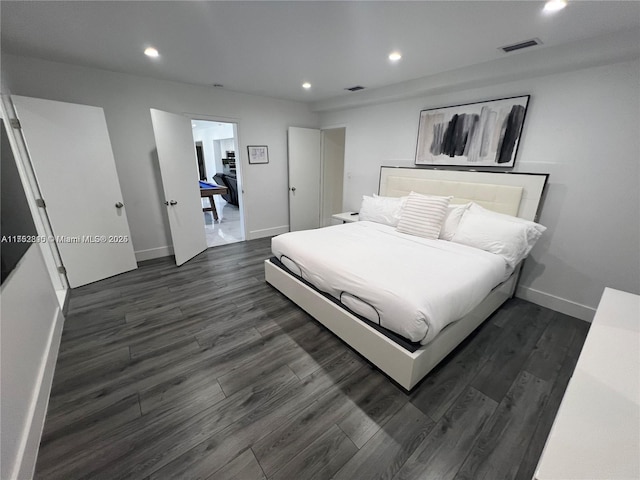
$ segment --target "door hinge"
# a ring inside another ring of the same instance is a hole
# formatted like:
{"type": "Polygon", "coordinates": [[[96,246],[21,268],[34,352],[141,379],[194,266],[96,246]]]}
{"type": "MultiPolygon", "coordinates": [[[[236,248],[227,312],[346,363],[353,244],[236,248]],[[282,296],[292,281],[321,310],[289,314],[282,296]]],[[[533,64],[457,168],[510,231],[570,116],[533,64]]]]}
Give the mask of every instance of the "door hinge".
{"type": "Polygon", "coordinates": [[[40,198],[38,198],[37,200],[36,198],[36,203],[37,207],[42,208],[46,208],[46,204],[44,200],[40,198]]]}
{"type": "Polygon", "coordinates": [[[65,267],[63,266],[59,266],[57,269],[60,274],[66,274],[67,272],[65,267]]]}
{"type": "Polygon", "coordinates": [[[10,120],[10,124],[12,128],[17,129],[22,129],[20,121],[16,118],[11,118],[10,120]]]}

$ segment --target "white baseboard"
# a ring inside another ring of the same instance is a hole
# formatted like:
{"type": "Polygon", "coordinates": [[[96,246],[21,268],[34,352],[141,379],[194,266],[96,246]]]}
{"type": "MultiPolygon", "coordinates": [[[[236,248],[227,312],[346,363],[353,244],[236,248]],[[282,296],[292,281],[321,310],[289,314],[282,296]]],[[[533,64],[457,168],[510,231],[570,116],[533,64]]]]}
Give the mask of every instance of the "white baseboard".
{"type": "Polygon", "coordinates": [[[565,299],[543,292],[533,289],[529,287],[519,286],[516,291],[516,297],[529,301],[536,304],[553,310],[591,323],[594,317],[596,309],[565,299]]]}
{"type": "Polygon", "coordinates": [[[44,425],[60,343],[64,322],[64,318],[61,307],[56,310],[55,316],[49,336],[47,350],[43,356],[43,360],[36,386],[36,392],[31,401],[29,419],[25,427],[26,433],[20,449],[12,478],[19,479],[29,479],[33,478],[39,447],[44,425]]]}
{"type": "Polygon", "coordinates": [[[164,246],[150,249],[140,250],[134,252],[135,256],[137,262],[174,255],[173,246],[164,246]]]}
{"type": "Polygon", "coordinates": [[[66,311],[67,303],[69,299],[69,289],[63,289],[59,290],[56,290],[56,296],[57,296],[60,307],[63,313],[66,311]]]}
{"type": "Polygon", "coordinates": [[[266,229],[256,230],[250,231],[248,237],[247,235],[247,240],[251,240],[261,238],[273,236],[289,232],[289,225],[280,226],[266,229]]]}

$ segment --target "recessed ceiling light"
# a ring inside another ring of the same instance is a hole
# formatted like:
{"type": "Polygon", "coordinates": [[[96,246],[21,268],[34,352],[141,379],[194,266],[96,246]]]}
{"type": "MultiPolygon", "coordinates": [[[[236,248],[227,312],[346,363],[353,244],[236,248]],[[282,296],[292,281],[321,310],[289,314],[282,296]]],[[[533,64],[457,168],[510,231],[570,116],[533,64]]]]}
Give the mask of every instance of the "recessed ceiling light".
{"type": "Polygon", "coordinates": [[[311,88],[311,84],[308,82],[306,82],[302,84],[302,87],[305,89],[309,89],[311,88]]]}
{"type": "Polygon", "coordinates": [[[545,5],[544,7],[544,11],[547,12],[551,13],[552,12],[556,12],[566,7],[568,5],[567,4],[566,0],[548,0],[545,5]]]}
{"type": "Polygon", "coordinates": [[[148,47],[144,50],[144,54],[152,58],[156,58],[159,57],[159,53],[158,50],[153,47],[148,47]]]}
{"type": "Polygon", "coordinates": [[[392,61],[399,61],[402,57],[402,55],[398,52],[397,51],[389,54],[388,58],[392,61]]]}

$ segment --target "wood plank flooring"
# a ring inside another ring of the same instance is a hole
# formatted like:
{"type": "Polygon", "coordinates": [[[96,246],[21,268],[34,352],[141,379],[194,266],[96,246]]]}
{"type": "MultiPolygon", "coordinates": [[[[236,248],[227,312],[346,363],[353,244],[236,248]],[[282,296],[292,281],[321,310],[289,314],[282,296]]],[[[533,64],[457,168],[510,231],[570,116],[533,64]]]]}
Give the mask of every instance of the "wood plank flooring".
{"type": "Polygon", "coordinates": [[[302,479],[417,479],[530,480],[588,330],[588,324],[515,298],[509,301],[462,344],[408,395],[285,297],[264,282],[263,261],[270,253],[270,238],[212,248],[178,269],[170,259],[153,260],[135,271],[72,290],[36,471],[38,479],[302,479]]]}

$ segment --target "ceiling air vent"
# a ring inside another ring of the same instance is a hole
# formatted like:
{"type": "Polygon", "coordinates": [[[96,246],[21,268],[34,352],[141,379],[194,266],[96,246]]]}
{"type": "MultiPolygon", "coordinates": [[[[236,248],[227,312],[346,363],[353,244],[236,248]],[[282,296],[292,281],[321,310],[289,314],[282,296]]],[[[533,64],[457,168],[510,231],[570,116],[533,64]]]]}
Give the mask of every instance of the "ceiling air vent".
{"type": "Polygon", "coordinates": [[[531,47],[533,46],[543,44],[540,40],[536,38],[529,40],[510,45],[501,47],[498,49],[507,53],[518,50],[531,47]]]}
{"type": "Polygon", "coordinates": [[[344,89],[352,92],[354,92],[365,89],[365,87],[359,85],[347,88],[344,89]]]}

